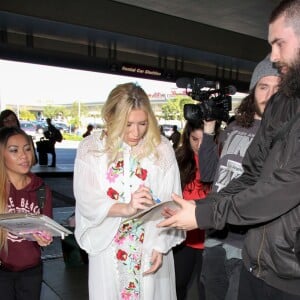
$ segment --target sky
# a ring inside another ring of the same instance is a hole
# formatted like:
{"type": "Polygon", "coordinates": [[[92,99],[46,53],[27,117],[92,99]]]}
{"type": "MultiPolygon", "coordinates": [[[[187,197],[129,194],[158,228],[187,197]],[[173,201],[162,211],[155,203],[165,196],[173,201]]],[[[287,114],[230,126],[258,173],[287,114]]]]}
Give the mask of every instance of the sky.
{"type": "Polygon", "coordinates": [[[87,102],[104,102],[112,89],[117,85],[121,83],[132,82],[136,82],[149,94],[156,92],[170,94],[172,89],[176,88],[176,84],[174,83],[151,80],[117,75],[72,69],[27,63],[4,60],[0,60],[0,91],[1,111],[7,104],[20,105],[43,103],[52,104],[58,104],[73,103],[74,101],[87,102]]]}
{"type": "MultiPolygon", "coordinates": [[[[174,83],[117,75],[59,67],[11,61],[0,59],[0,109],[2,110],[11,105],[19,107],[19,105],[60,105],[72,103],[76,101],[83,103],[95,102],[104,103],[110,91],[118,84],[129,82],[136,82],[143,88],[148,95],[156,93],[170,95],[175,89],[177,93],[182,93],[184,89],[177,89],[176,84],[174,83]]],[[[237,92],[232,98],[237,103],[246,95],[237,92]]]]}

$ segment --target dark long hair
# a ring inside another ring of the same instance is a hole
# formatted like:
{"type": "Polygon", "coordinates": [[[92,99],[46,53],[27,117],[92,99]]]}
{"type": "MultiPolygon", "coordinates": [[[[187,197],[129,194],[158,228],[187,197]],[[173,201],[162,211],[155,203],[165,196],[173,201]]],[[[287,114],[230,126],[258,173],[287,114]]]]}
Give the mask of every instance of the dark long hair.
{"type": "Polygon", "coordinates": [[[4,125],[3,120],[9,116],[12,115],[16,118],[17,125],[20,129],[20,123],[17,116],[14,111],[13,111],[9,109],[6,109],[2,111],[0,115],[0,128],[4,127],[4,125]]]}
{"type": "Polygon", "coordinates": [[[255,88],[253,88],[247,96],[242,100],[240,104],[235,110],[235,119],[238,125],[245,128],[248,128],[252,126],[254,121],[254,117],[257,109],[256,107],[255,100],[255,88]]]}
{"type": "Polygon", "coordinates": [[[191,147],[189,139],[192,132],[199,129],[203,130],[204,125],[202,120],[198,120],[200,121],[193,122],[188,121],[185,126],[181,138],[181,146],[177,149],[175,153],[179,168],[180,172],[181,181],[181,185],[182,189],[189,183],[195,179],[196,175],[197,166],[194,157],[194,152],[191,147]]]}

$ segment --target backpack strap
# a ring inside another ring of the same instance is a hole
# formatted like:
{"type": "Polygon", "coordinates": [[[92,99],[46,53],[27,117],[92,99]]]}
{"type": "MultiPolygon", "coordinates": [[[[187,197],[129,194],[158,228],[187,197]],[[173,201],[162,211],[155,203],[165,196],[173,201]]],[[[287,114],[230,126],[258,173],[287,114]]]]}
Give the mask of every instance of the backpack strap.
{"type": "Polygon", "coordinates": [[[46,196],[46,190],[45,183],[43,183],[38,189],[36,192],[38,205],[40,209],[40,212],[43,213],[43,209],[45,204],[46,196]]]}

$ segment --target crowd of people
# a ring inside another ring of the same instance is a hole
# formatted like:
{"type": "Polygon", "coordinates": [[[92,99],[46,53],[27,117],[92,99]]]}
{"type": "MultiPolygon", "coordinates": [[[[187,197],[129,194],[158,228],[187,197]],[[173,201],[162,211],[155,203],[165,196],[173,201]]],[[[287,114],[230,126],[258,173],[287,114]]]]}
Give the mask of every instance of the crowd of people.
{"type": "MultiPolygon", "coordinates": [[[[199,151],[200,168],[203,182],[213,182],[212,189],[213,192],[218,192],[228,185],[230,181],[240,176],[243,172],[242,160],[257,131],[259,128],[262,116],[268,101],[273,94],[278,90],[280,80],[278,71],[272,64],[268,56],[256,66],[253,72],[249,88],[249,93],[241,102],[235,111],[235,118],[218,137],[218,145],[214,140],[215,137],[214,132],[215,121],[206,122],[204,129],[204,139],[199,151]]],[[[233,300],[237,299],[237,290],[242,262],[242,252],[243,242],[247,228],[228,224],[221,230],[207,230],[205,246],[205,256],[202,277],[203,284],[205,287],[205,294],[208,299],[222,299],[233,300]]]]}
{"type": "MultiPolygon", "coordinates": [[[[299,78],[300,64],[300,35],[299,31],[300,1],[294,0],[283,1],[273,10],[269,22],[269,31],[268,40],[272,49],[269,60],[274,63],[280,74],[280,81],[278,90],[269,100],[263,115],[261,123],[242,160],[243,171],[241,175],[233,179],[219,191],[212,192],[203,200],[194,202],[190,201],[184,201],[180,196],[173,194],[173,198],[182,208],[178,210],[165,209],[164,213],[167,219],[160,223],[158,227],[175,228],[184,230],[201,229],[223,229],[228,225],[230,230],[232,225],[247,232],[243,241],[242,262],[238,285],[236,282],[237,299],[300,299],[300,265],[297,259],[295,247],[299,244],[298,240],[300,227],[299,219],[300,209],[300,200],[298,191],[300,182],[299,169],[299,129],[300,123],[299,104],[300,82],[299,78]]],[[[221,168],[220,174],[224,175],[221,168]]]]}
{"type": "Polygon", "coordinates": [[[76,201],[76,237],[81,247],[89,253],[90,260],[89,279],[89,291],[91,299],[99,299],[100,295],[113,299],[185,299],[194,274],[197,283],[197,299],[299,299],[300,291],[298,287],[300,268],[297,258],[299,229],[299,201],[296,187],[299,183],[297,130],[298,118],[297,77],[300,67],[299,51],[290,53],[289,49],[300,49],[300,38],[296,39],[296,17],[300,15],[300,1],[283,1],[274,11],[270,20],[269,40],[273,51],[258,64],[252,75],[248,94],[236,110],[234,120],[216,136],[216,122],[201,120],[197,122],[187,121],[179,140],[168,142],[160,131],[145,93],[140,87],[130,83],[117,86],[109,95],[102,112],[106,125],[102,135],[90,135],[80,144],[75,161],[74,186],[76,201]],[[134,216],[137,212],[155,204],[155,200],[169,201],[172,195],[179,207],[163,206],[162,214],[154,213],[143,219],[134,216]],[[156,230],[171,228],[178,230],[161,232],[156,230]],[[174,270],[170,259],[174,255],[174,270]],[[108,288],[105,284],[108,280],[111,284],[108,288]],[[179,234],[186,231],[186,237],[179,234]]]}
{"type": "MultiPolygon", "coordinates": [[[[270,15],[268,40],[272,51],[254,68],[248,94],[236,109],[234,120],[227,123],[224,130],[219,131],[218,120],[187,120],[181,134],[175,125],[169,139],[162,134],[146,92],[136,83],[119,84],[110,93],[102,109],[104,128],[101,132],[93,132],[93,127],[89,125],[77,150],[74,168],[75,222],[75,236],[79,246],[87,252],[89,257],[88,285],[90,300],[106,299],[185,300],[191,283],[195,279],[198,300],[250,300],[255,299],[300,300],[300,143],[300,0],[282,0],[270,15]]],[[[0,213],[14,212],[41,213],[52,217],[51,190],[30,170],[35,162],[35,153],[32,141],[20,128],[17,116],[7,109],[0,114],[0,150],[2,158],[0,165],[0,213]],[[45,185],[45,203],[41,206],[36,192],[45,185]]],[[[53,239],[47,232],[33,235],[32,241],[13,235],[2,228],[0,232],[0,286],[4,290],[3,299],[39,299],[42,279],[41,248],[50,245],[53,239]]],[[[56,143],[50,118],[48,124],[49,137],[56,143]]],[[[57,163],[54,150],[52,168],[57,163]]]]}

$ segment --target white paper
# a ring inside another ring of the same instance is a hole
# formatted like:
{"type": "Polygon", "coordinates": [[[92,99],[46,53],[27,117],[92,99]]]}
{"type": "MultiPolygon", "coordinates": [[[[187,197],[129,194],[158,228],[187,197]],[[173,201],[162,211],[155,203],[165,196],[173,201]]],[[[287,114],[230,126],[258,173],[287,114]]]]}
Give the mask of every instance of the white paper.
{"type": "Polygon", "coordinates": [[[156,220],[154,219],[159,218],[161,217],[161,213],[163,209],[164,206],[167,206],[173,209],[177,209],[180,207],[172,200],[168,200],[170,201],[166,201],[155,204],[152,206],[144,210],[140,210],[135,214],[133,216],[129,217],[122,221],[122,223],[125,223],[133,219],[141,219],[139,220],[144,221],[147,219],[156,220]]]}

